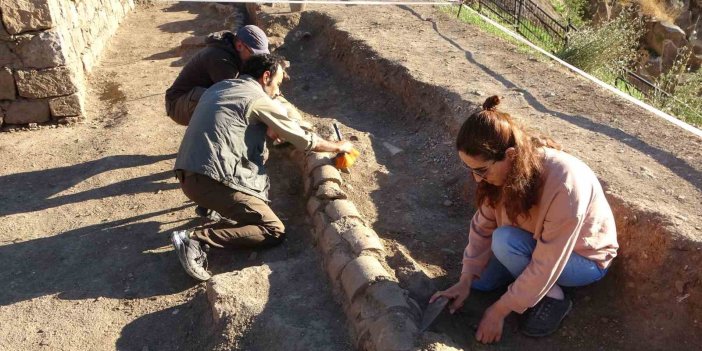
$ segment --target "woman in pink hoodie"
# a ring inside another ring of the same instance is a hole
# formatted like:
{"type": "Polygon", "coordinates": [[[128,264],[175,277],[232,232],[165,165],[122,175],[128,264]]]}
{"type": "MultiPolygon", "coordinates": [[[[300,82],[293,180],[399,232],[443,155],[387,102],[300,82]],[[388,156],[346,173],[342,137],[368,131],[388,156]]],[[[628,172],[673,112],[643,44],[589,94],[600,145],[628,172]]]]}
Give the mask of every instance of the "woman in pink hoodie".
{"type": "Polygon", "coordinates": [[[460,158],[478,184],[476,192],[477,210],[471,221],[468,244],[463,254],[463,266],[459,282],[444,291],[435,293],[430,302],[441,296],[451,299],[450,309],[451,313],[460,308],[468,297],[471,288],[488,292],[510,283],[506,292],[484,312],[476,334],[476,340],[485,343],[500,341],[505,317],[512,312],[523,314],[520,326],[521,332],[532,337],[545,336],[555,332],[572,307],[572,302],[564,293],[560,286],[572,287],[586,285],[600,280],[606,273],[618,249],[615,224],[612,212],[597,178],[590,168],[578,159],[560,150],[553,142],[530,137],[507,113],[498,112],[499,97],[493,95],[484,102],[482,111],[473,114],[462,125],[456,144],[460,158]]]}

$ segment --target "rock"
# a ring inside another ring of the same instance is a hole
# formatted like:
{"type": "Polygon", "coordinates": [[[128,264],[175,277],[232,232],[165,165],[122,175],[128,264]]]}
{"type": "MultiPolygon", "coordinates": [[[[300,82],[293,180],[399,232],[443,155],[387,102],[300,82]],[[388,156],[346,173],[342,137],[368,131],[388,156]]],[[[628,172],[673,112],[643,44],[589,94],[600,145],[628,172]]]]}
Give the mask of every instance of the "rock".
{"type": "Polygon", "coordinates": [[[678,47],[670,40],[667,39],[663,41],[663,51],[661,56],[662,60],[662,68],[663,72],[670,70],[674,64],[678,56],[678,47]]]}
{"type": "Polygon", "coordinates": [[[699,55],[691,55],[690,60],[689,58],[688,64],[690,67],[691,71],[696,71],[702,67],[702,54],[697,54],[699,55]]]}
{"type": "Polygon", "coordinates": [[[0,0],[0,10],[2,13],[2,21],[8,33],[13,34],[18,34],[32,30],[47,29],[53,27],[48,1],[38,0],[26,0],[22,1],[14,0],[0,0]]]}
{"type": "Polygon", "coordinates": [[[49,105],[52,116],[57,117],[62,117],[77,116],[82,115],[82,105],[78,94],[74,94],[55,98],[49,100],[49,105]]]}
{"type": "Polygon", "coordinates": [[[692,50],[693,54],[698,55],[702,55],[702,39],[696,39],[690,42],[690,46],[692,50]]]}
{"type": "Polygon", "coordinates": [[[657,53],[662,56],[664,47],[663,46],[665,40],[670,40],[677,47],[684,47],[687,43],[686,34],[681,28],[671,23],[665,22],[651,22],[648,30],[644,37],[644,40],[647,45],[657,53]]]}
{"type": "Polygon", "coordinates": [[[16,90],[14,78],[12,71],[8,68],[0,68],[0,100],[15,100],[16,96],[16,90]]]}
{"type": "Polygon", "coordinates": [[[661,75],[663,71],[662,64],[662,60],[660,57],[650,58],[649,60],[644,67],[645,72],[652,77],[656,78],[660,76],[661,75]]]}
{"type": "Polygon", "coordinates": [[[20,66],[20,60],[11,48],[15,47],[14,43],[0,41],[0,67],[16,67],[20,66]]]}
{"type": "MultiPolygon", "coordinates": [[[[10,35],[5,28],[3,23],[2,22],[1,17],[0,19],[0,41],[8,41],[12,40],[12,35],[10,35]]],[[[0,18],[2,15],[0,11],[0,13],[0,18]]]]}
{"type": "Polygon", "coordinates": [[[383,142],[382,145],[390,152],[391,156],[394,156],[399,153],[403,151],[403,150],[389,143],[385,142],[383,142]]]}
{"type": "Polygon", "coordinates": [[[675,24],[682,29],[686,33],[686,37],[690,37],[695,28],[693,20],[693,16],[691,11],[682,11],[679,16],[675,20],[675,24]]]}
{"type": "Polygon", "coordinates": [[[25,69],[29,68],[40,69],[56,67],[65,65],[67,56],[64,50],[68,46],[62,45],[62,41],[58,32],[51,30],[42,32],[36,35],[22,35],[17,38],[17,44],[15,51],[25,69]]]}
{"type": "Polygon", "coordinates": [[[453,202],[449,200],[445,200],[443,203],[444,206],[449,207],[453,205],[453,202]]]}
{"type": "Polygon", "coordinates": [[[607,22],[611,20],[612,16],[612,9],[609,1],[600,0],[598,1],[594,1],[590,2],[590,13],[593,13],[592,18],[593,24],[599,24],[607,22]]]}
{"type": "Polygon", "coordinates": [[[679,281],[675,281],[674,283],[676,291],[681,294],[684,293],[685,284],[683,281],[677,280],[679,281]]]}
{"type": "Polygon", "coordinates": [[[419,344],[421,345],[413,350],[420,351],[458,351],[464,349],[458,345],[449,337],[445,334],[440,334],[426,331],[421,334],[419,344]]]}
{"type": "Polygon", "coordinates": [[[20,96],[31,98],[41,98],[70,95],[74,93],[78,90],[74,75],[66,66],[42,70],[19,70],[15,72],[15,79],[20,96]]]}
{"type": "Polygon", "coordinates": [[[643,166],[640,166],[640,174],[644,176],[652,179],[656,179],[656,177],[653,172],[649,169],[643,166]]]}
{"type": "Polygon", "coordinates": [[[45,100],[30,100],[20,99],[12,102],[6,112],[4,123],[11,124],[41,123],[49,121],[50,117],[50,112],[48,102],[45,100]]]}
{"type": "Polygon", "coordinates": [[[302,39],[308,39],[311,37],[311,33],[306,31],[301,31],[297,30],[293,35],[293,40],[298,41],[302,39]]]}

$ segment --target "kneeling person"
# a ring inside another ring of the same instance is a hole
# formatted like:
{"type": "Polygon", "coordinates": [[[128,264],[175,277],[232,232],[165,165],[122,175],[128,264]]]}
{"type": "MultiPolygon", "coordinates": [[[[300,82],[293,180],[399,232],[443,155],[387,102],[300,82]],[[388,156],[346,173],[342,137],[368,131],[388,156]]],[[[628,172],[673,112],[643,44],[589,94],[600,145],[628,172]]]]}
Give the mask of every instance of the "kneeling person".
{"type": "Polygon", "coordinates": [[[271,97],[276,94],[283,77],[282,59],[272,55],[251,56],[243,68],[241,78],[225,80],[215,84],[203,94],[186,131],[177,156],[175,171],[185,195],[199,206],[218,212],[225,219],[207,228],[193,231],[175,231],[171,238],[181,263],[188,274],[199,280],[208,280],[210,276],[205,267],[206,254],[202,249],[203,243],[218,248],[245,248],[270,246],[280,244],[285,234],[284,225],[268,205],[269,179],[265,171],[266,136],[283,139],[299,149],[310,151],[335,152],[349,152],[353,148],[350,142],[331,142],[303,129],[273,102],[271,97]]]}

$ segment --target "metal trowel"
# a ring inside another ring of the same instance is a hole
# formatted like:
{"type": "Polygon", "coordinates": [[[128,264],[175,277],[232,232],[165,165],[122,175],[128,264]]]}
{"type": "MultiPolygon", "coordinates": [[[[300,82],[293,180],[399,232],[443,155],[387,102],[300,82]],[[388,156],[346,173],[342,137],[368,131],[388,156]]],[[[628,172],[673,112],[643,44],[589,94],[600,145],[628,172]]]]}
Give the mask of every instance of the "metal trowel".
{"type": "Polygon", "coordinates": [[[420,325],[420,332],[426,331],[433,322],[440,314],[444,309],[450,300],[442,295],[432,303],[428,305],[422,316],[422,319],[420,325]]]}

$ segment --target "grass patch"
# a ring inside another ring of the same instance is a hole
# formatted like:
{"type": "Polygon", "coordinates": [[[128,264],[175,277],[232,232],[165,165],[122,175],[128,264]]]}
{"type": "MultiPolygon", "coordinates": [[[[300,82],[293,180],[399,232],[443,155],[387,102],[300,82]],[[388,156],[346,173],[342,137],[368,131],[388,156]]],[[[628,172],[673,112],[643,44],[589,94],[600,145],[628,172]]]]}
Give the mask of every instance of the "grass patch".
{"type": "MultiPolygon", "coordinates": [[[[517,40],[491,24],[485,21],[478,15],[469,9],[465,8],[460,11],[460,15],[457,17],[459,10],[459,5],[441,5],[439,7],[440,11],[461,21],[478,27],[483,31],[517,46],[517,52],[541,56],[540,53],[522,42],[517,40]]],[[[497,16],[493,14],[482,14],[485,16],[509,28],[514,29],[513,27],[503,21],[497,16]]]]}

